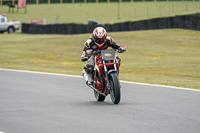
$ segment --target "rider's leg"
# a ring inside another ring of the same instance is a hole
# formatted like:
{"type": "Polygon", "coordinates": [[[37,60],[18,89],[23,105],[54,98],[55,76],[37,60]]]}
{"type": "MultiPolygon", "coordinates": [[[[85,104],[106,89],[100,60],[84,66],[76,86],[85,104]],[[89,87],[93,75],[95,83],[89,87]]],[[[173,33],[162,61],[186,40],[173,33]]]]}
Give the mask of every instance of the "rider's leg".
{"type": "Polygon", "coordinates": [[[88,85],[94,84],[93,83],[93,75],[94,61],[94,56],[91,56],[86,62],[84,68],[88,78],[88,85]]]}

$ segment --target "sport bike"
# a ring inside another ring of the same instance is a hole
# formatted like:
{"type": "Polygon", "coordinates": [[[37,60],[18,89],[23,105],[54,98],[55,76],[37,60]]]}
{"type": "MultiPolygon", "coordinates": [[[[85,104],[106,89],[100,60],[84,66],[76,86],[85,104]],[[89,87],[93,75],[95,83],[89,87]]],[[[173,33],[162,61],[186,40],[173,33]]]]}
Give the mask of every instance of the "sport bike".
{"type": "Polygon", "coordinates": [[[119,74],[119,63],[117,58],[116,57],[115,52],[117,52],[113,49],[107,49],[105,50],[98,50],[93,53],[95,57],[95,65],[93,69],[93,79],[94,81],[92,85],[89,85],[87,84],[88,78],[86,73],[84,69],[83,72],[83,76],[86,81],[86,84],[91,88],[94,90],[94,94],[97,101],[104,101],[106,96],[109,94],[110,94],[112,102],[117,105],[120,101],[121,95],[120,87],[121,89],[120,83],[118,78],[119,74]]]}

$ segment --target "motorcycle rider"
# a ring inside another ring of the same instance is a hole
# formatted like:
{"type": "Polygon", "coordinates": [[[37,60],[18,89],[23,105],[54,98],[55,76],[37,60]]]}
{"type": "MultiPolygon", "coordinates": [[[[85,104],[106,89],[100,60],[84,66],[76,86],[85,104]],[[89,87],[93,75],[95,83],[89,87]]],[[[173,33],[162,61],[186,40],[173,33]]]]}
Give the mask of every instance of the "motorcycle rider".
{"type": "MultiPolygon", "coordinates": [[[[126,51],[126,47],[125,46],[121,46],[116,43],[114,39],[108,36],[106,30],[102,27],[98,27],[94,29],[93,32],[92,36],[84,43],[83,54],[81,56],[81,60],[86,63],[85,64],[84,68],[88,78],[88,85],[92,85],[93,83],[93,77],[92,79],[93,74],[93,70],[95,63],[94,51],[106,49],[109,47],[111,47],[116,50],[118,50],[119,53],[122,53],[126,51]]],[[[118,58],[118,62],[120,60],[119,56],[118,58]]]]}

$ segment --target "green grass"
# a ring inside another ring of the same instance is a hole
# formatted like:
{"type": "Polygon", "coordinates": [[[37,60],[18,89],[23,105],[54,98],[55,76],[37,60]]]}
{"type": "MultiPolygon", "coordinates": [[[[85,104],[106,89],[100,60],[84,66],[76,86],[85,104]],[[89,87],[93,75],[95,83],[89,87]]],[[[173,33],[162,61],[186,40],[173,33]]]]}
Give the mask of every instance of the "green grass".
{"type": "Polygon", "coordinates": [[[7,13],[8,19],[13,20],[13,19],[18,20],[22,22],[29,23],[30,19],[37,18],[42,18],[47,20],[46,23],[54,23],[57,16],[58,16],[61,23],[87,23],[88,20],[97,20],[100,24],[105,23],[112,23],[128,21],[132,21],[144,19],[155,18],[160,17],[173,16],[179,14],[195,13],[200,11],[200,3],[197,1],[188,1],[186,2],[178,1],[176,2],[126,2],[120,3],[120,19],[118,19],[118,3],[98,3],[100,4],[92,3],[88,3],[86,4],[82,3],[70,4],[72,3],[66,4],[51,4],[27,5],[27,14],[24,14],[24,9],[20,9],[18,13],[8,13],[8,6],[0,6],[0,13],[7,13]]]}
{"type": "MultiPolygon", "coordinates": [[[[200,43],[200,32],[196,31],[176,29],[169,29],[167,30],[155,30],[141,31],[123,32],[109,33],[119,44],[127,46],[127,51],[122,54],[118,54],[122,59],[122,64],[120,70],[120,79],[124,80],[147,83],[168,85],[191,88],[200,89],[200,43]]],[[[91,34],[73,35],[39,35],[17,34],[8,35],[3,33],[0,37],[0,68],[8,68],[28,70],[49,72],[81,75],[84,63],[80,61],[80,56],[82,53],[83,43],[89,38],[91,34]]]]}

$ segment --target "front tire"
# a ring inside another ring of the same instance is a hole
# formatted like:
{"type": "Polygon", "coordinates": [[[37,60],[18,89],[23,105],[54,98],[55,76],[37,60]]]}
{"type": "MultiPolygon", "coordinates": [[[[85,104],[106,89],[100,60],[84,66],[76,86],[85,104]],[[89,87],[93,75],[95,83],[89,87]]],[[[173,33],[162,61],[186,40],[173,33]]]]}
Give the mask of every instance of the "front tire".
{"type": "Polygon", "coordinates": [[[99,102],[103,102],[105,100],[105,96],[104,96],[100,94],[96,91],[94,89],[94,94],[97,101],[99,102]]]}
{"type": "Polygon", "coordinates": [[[7,33],[8,32],[10,34],[14,33],[15,31],[14,27],[8,27],[7,33]]]}
{"type": "Polygon", "coordinates": [[[110,93],[111,99],[114,104],[118,104],[119,103],[121,98],[120,85],[118,77],[118,74],[116,73],[111,73],[110,76],[110,93]]]}

